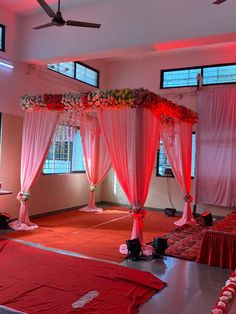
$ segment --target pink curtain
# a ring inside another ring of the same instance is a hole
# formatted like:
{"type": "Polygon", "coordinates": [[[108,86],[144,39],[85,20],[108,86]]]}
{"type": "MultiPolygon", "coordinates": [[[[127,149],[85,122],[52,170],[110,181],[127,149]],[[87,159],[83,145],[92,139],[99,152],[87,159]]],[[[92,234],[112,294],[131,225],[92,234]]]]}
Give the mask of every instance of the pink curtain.
{"type": "Polygon", "coordinates": [[[161,137],[167,157],[171,166],[172,171],[180,186],[185,194],[184,198],[185,202],[182,218],[174,223],[179,226],[190,223],[194,222],[191,208],[192,196],[190,195],[191,187],[191,166],[192,144],[192,124],[185,122],[174,122],[173,125],[167,126],[164,125],[161,129],[161,137]]]}
{"type": "Polygon", "coordinates": [[[200,91],[198,95],[197,108],[199,116],[199,121],[197,127],[197,140],[196,181],[195,186],[196,204],[209,204],[228,207],[236,207],[236,164],[235,160],[236,152],[236,88],[220,88],[220,89],[205,91],[200,91]]]}
{"type": "Polygon", "coordinates": [[[18,220],[11,223],[9,226],[15,230],[32,230],[38,226],[30,222],[29,215],[29,207],[28,200],[30,196],[30,190],[40,175],[51,143],[52,137],[58,120],[57,113],[50,111],[43,111],[39,112],[26,113],[24,117],[23,130],[21,161],[21,192],[17,195],[21,203],[19,216],[18,220]]]}
{"type": "Polygon", "coordinates": [[[134,218],[134,223],[131,238],[139,238],[141,243],[143,242],[143,219],[145,213],[143,209],[148,192],[154,161],[159,135],[159,122],[149,109],[141,108],[121,108],[117,110],[109,108],[98,112],[99,122],[110,154],[112,165],[116,173],[117,178],[123,189],[132,207],[132,215],[134,218]]]}
{"type": "Polygon", "coordinates": [[[107,174],[111,164],[110,157],[105,144],[104,139],[102,135],[98,120],[97,113],[89,114],[81,119],[80,132],[82,140],[83,152],[85,164],[86,172],[90,186],[90,197],[89,204],[85,207],[79,210],[83,211],[96,212],[101,212],[102,208],[96,207],[95,202],[95,195],[96,185],[100,183],[104,179],[107,174]]]}

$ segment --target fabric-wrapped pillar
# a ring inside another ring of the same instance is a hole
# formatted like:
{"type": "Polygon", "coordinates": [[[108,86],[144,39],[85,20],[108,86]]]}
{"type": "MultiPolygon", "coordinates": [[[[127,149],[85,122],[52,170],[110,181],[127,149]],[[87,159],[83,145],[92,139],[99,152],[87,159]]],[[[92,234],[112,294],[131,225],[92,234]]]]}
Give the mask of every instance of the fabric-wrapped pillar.
{"type": "Polygon", "coordinates": [[[97,212],[101,212],[102,208],[96,207],[95,202],[95,195],[96,185],[100,183],[104,179],[107,174],[111,164],[110,157],[105,144],[103,136],[102,136],[96,112],[83,116],[81,120],[80,127],[80,131],[82,142],[84,159],[87,177],[90,184],[89,188],[90,190],[90,199],[88,205],[79,211],[97,212]]]}
{"type": "Polygon", "coordinates": [[[30,197],[30,190],[35,182],[36,182],[42,171],[43,166],[49,150],[51,142],[58,119],[57,113],[50,111],[37,112],[26,113],[24,117],[21,159],[21,190],[17,197],[21,204],[20,208],[19,219],[9,224],[12,229],[17,230],[31,230],[37,228],[38,226],[30,222],[29,215],[29,207],[28,200],[30,197]]]}
{"type": "Polygon", "coordinates": [[[159,122],[149,109],[143,108],[130,108],[126,107],[115,110],[111,108],[97,111],[101,128],[103,134],[110,154],[112,165],[115,171],[117,178],[127,197],[131,205],[131,214],[134,219],[132,234],[131,238],[139,238],[141,243],[143,242],[143,219],[145,215],[143,208],[148,193],[151,176],[153,169],[154,160],[160,133],[159,122]]]}
{"type": "Polygon", "coordinates": [[[184,198],[185,202],[182,218],[174,223],[178,226],[180,226],[185,224],[194,223],[194,221],[191,207],[192,197],[190,194],[191,190],[191,168],[192,146],[192,123],[177,121],[179,122],[174,122],[167,125],[163,124],[161,128],[161,137],[167,157],[174,175],[185,194],[184,198]]]}

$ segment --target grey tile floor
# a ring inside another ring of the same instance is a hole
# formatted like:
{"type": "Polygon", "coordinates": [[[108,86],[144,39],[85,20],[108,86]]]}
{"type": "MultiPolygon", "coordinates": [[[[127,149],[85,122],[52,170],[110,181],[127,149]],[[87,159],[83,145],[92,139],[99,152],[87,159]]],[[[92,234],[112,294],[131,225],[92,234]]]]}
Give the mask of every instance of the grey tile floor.
{"type": "MultiPolygon", "coordinates": [[[[231,272],[230,270],[221,268],[178,259],[170,257],[167,257],[163,260],[157,259],[146,261],[140,261],[134,262],[127,260],[122,262],[123,265],[141,270],[149,271],[156,275],[160,279],[167,283],[168,286],[155,295],[143,305],[139,307],[138,314],[210,314],[213,306],[218,296],[221,289],[231,272]]],[[[230,313],[236,313],[232,306],[230,313]]]]}

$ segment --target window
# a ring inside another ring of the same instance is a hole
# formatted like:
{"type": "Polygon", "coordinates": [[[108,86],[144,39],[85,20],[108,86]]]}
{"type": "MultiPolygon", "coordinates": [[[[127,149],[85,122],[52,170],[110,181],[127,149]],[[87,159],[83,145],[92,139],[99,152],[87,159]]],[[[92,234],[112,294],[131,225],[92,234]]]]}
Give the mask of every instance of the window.
{"type": "Polygon", "coordinates": [[[83,157],[82,146],[80,134],[79,130],[73,135],[69,126],[59,125],[56,131],[46,160],[44,165],[43,172],[45,174],[59,174],[77,172],[85,172],[83,157]]]}
{"type": "MultiPolygon", "coordinates": [[[[164,177],[169,176],[173,176],[171,169],[171,167],[169,163],[166,155],[164,149],[163,144],[160,140],[160,149],[157,153],[157,176],[162,176],[164,177]]],[[[191,172],[191,176],[194,177],[195,171],[195,166],[196,148],[196,134],[194,133],[192,133],[192,159],[191,172]]]]}
{"type": "Polygon", "coordinates": [[[48,69],[49,69],[72,78],[82,82],[89,85],[96,87],[99,87],[99,71],[80,62],[64,62],[62,63],[48,64],[48,69]]]}
{"type": "Polygon", "coordinates": [[[203,79],[202,84],[205,85],[210,85],[223,84],[236,83],[236,64],[224,64],[222,65],[216,65],[195,67],[179,69],[161,70],[161,84],[160,88],[164,89],[167,88],[173,88],[182,87],[197,86],[197,80],[196,78],[198,73],[200,73],[203,79]]]}
{"type": "Polygon", "coordinates": [[[162,88],[169,88],[180,87],[193,86],[197,86],[197,82],[196,78],[198,73],[202,73],[200,68],[195,68],[197,69],[174,70],[163,71],[162,76],[163,74],[162,83],[162,88]]]}
{"type": "Polygon", "coordinates": [[[74,78],[74,63],[72,62],[64,62],[66,63],[49,64],[48,63],[48,68],[54,71],[70,77],[73,78],[74,78]]]}
{"type": "Polygon", "coordinates": [[[0,25],[0,51],[5,51],[5,26],[1,24],[0,25]]]}
{"type": "Polygon", "coordinates": [[[93,86],[98,87],[98,71],[91,68],[87,66],[80,63],[76,63],[76,79],[83,82],[93,86]]]}
{"type": "Polygon", "coordinates": [[[207,67],[203,68],[203,84],[205,85],[218,84],[232,83],[236,83],[236,64],[234,65],[226,65],[211,67],[207,67]]]}

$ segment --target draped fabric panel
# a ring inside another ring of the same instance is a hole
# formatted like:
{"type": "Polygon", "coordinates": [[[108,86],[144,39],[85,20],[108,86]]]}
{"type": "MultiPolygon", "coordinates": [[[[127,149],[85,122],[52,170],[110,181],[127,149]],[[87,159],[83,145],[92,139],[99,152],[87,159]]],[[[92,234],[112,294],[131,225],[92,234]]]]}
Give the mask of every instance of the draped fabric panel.
{"type": "Polygon", "coordinates": [[[192,124],[185,122],[174,122],[173,124],[167,127],[165,126],[161,128],[161,138],[163,142],[164,148],[172,170],[175,177],[178,183],[185,194],[185,203],[182,218],[174,223],[179,226],[192,222],[193,222],[193,217],[191,207],[192,198],[190,194],[191,188],[191,172],[192,138],[192,124]]]}
{"type": "Polygon", "coordinates": [[[196,182],[195,186],[196,192],[196,203],[218,205],[228,207],[236,207],[236,155],[236,88],[222,88],[217,90],[201,91],[198,96],[197,108],[199,116],[199,120],[197,128],[197,139],[196,182]]]}
{"type": "Polygon", "coordinates": [[[209,265],[224,267],[232,269],[235,269],[236,265],[236,234],[223,232],[219,232],[210,230],[207,230],[204,234],[200,249],[199,254],[197,261],[201,263],[205,263],[209,265]]]}
{"type": "MultiPolygon", "coordinates": [[[[51,111],[44,111],[42,112],[38,112],[26,113],[24,117],[23,130],[22,146],[21,157],[21,191],[28,193],[40,175],[49,150],[54,131],[58,120],[57,114],[51,111]]],[[[15,230],[30,230],[36,228],[38,226],[30,222],[29,215],[29,204],[28,200],[22,200],[21,203],[19,216],[18,220],[11,223],[11,227],[15,230]]]]}
{"type": "Polygon", "coordinates": [[[80,127],[80,131],[82,142],[84,159],[87,177],[90,184],[90,197],[89,204],[85,207],[79,210],[92,212],[96,211],[100,212],[103,208],[97,208],[95,204],[95,193],[96,185],[103,181],[107,174],[110,168],[111,163],[109,153],[108,153],[104,139],[102,135],[97,115],[88,115],[81,119],[80,127]]]}
{"type": "MultiPolygon", "coordinates": [[[[148,192],[154,161],[157,145],[159,138],[159,122],[149,109],[141,108],[121,108],[115,111],[112,107],[98,112],[99,122],[109,151],[112,164],[118,180],[122,187],[134,211],[140,209],[144,206],[148,192]]],[[[143,216],[133,214],[134,222],[131,239],[138,237],[142,243],[143,216]]]]}

